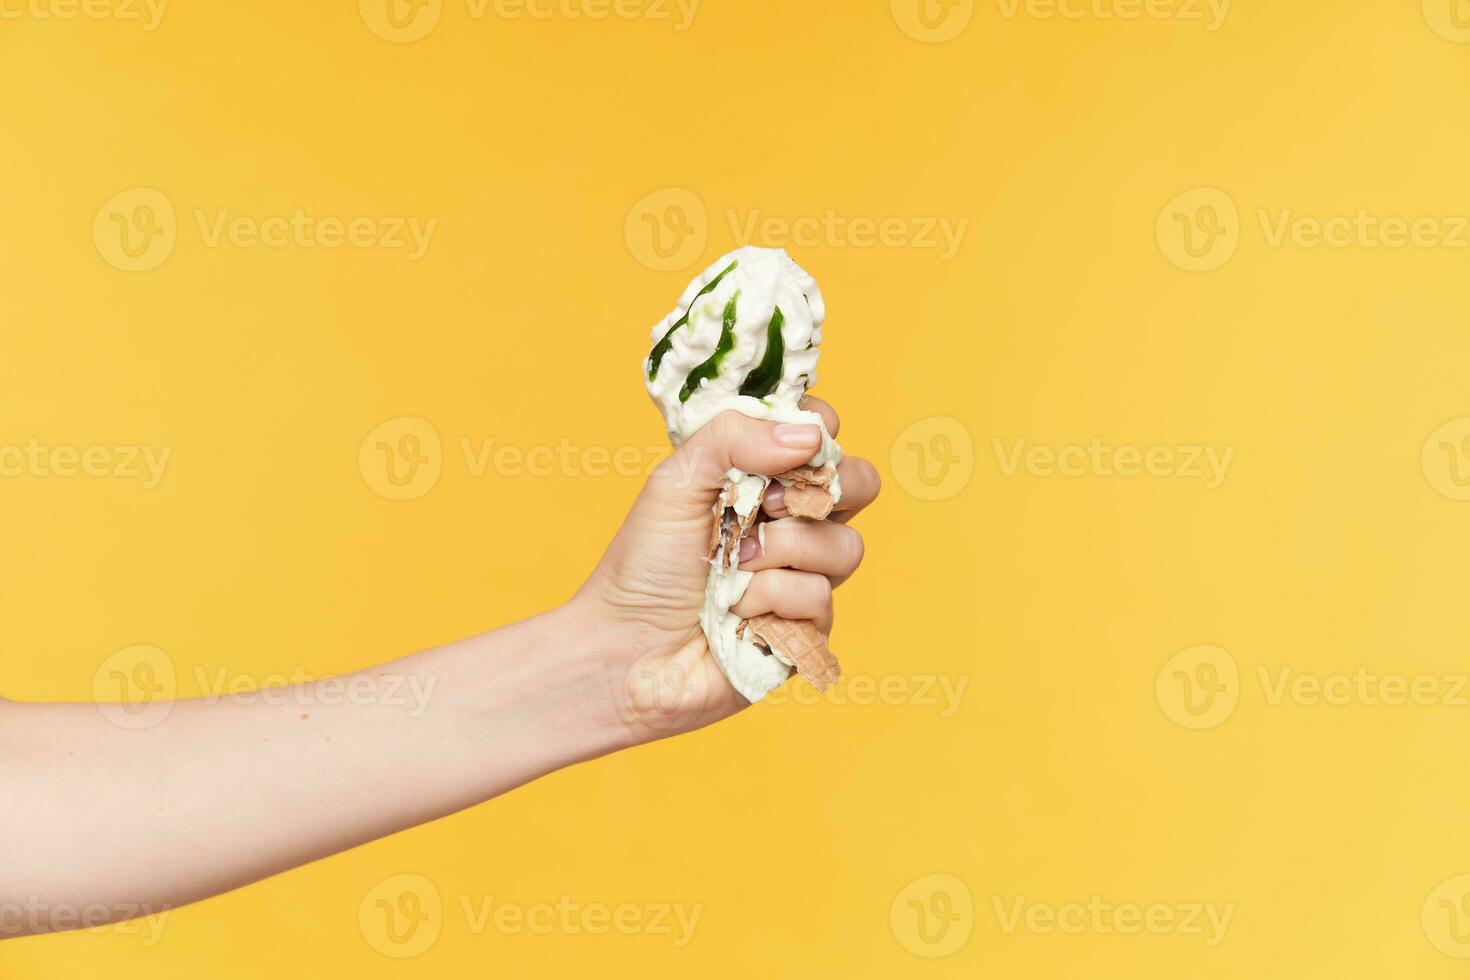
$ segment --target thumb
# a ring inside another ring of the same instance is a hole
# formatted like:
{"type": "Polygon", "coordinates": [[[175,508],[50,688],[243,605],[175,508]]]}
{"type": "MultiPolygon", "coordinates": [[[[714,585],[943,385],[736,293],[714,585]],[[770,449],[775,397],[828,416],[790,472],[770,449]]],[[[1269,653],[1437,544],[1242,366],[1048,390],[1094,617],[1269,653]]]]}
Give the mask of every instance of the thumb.
{"type": "Polygon", "coordinates": [[[764,475],[777,474],[809,462],[822,445],[823,434],[820,425],[801,423],[778,423],[754,419],[734,411],[725,411],[690,438],[667,462],[675,478],[663,487],[667,494],[698,502],[701,507],[708,507],[710,493],[724,487],[727,472],[732,468],[748,473],[764,475]]]}

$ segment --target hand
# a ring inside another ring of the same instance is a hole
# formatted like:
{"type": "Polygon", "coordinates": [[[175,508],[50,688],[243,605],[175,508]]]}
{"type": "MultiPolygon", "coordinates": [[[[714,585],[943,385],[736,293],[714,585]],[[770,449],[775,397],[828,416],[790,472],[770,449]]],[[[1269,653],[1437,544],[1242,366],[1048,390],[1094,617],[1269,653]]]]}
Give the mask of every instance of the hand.
{"type": "MultiPolygon", "coordinates": [[[[714,502],[730,468],[769,476],[809,462],[821,442],[816,425],[787,425],[755,420],[735,412],[724,412],[657,467],[592,576],[569,605],[588,632],[595,632],[608,662],[609,695],[633,742],[640,742],[698,728],[732,714],[749,704],[730,686],[713,657],[698,622],[710,566],[707,557],[714,502]]],[[[773,520],[766,525],[764,553],[753,535],[743,543],[740,568],[756,572],[734,613],[746,617],[769,612],[792,620],[809,619],[829,634],[833,623],[832,590],[854,572],[863,558],[863,538],[845,522],[876,498],[881,482],[875,467],[864,459],[846,457],[838,466],[844,496],[827,522],[789,517],[779,484],[773,485],[763,506],[773,520]]],[[[839,418],[827,403],[808,397],[802,407],[820,414],[833,437],[839,429],[839,418]]]]}
{"type": "MultiPolygon", "coordinates": [[[[713,503],[730,467],[769,476],[809,461],[818,445],[817,425],[787,427],[726,413],[657,468],[594,574],[570,602],[542,615],[346,675],[333,695],[327,678],[276,690],[273,698],[177,700],[149,726],[135,730],[89,703],[0,704],[0,781],[7,805],[0,808],[0,909],[104,907],[109,920],[175,907],[474,805],[550,772],[631,745],[708,724],[745,706],[710,656],[700,627],[713,503]]],[[[747,552],[741,566],[756,573],[736,614],[774,613],[831,628],[831,589],[858,567],[862,539],[843,523],[878,494],[878,475],[866,461],[847,459],[840,466],[844,497],[828,523],[791,518],[773,489],[763,555],[747,552]]],[[[22,932],[75,927],[78,921],[31,920],[29,911],[22,932]]],[[[838,419],[828,406],[809,402],[834,434],[838,419]]]]}

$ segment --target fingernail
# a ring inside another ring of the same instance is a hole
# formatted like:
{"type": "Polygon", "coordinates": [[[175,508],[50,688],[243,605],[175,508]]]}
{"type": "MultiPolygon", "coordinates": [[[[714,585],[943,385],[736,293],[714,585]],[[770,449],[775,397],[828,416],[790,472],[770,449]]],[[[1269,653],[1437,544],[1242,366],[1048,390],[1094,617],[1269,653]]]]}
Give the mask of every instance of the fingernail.
{"type": "Polygon", "coordinates": [[[759,548],[758,541],[753,537],[747,537],[741,542],[739,553],[739,557],[741,562],[749,561],[757,555],[759,548]]]}
{"type": "Polygon", "coordinates": [[[774,434],[776,441],[783,446],[790,448],[815,448],[821,443],[821,435],[818,427],[811,424],[780,424],[775,427],[774,434]]]}

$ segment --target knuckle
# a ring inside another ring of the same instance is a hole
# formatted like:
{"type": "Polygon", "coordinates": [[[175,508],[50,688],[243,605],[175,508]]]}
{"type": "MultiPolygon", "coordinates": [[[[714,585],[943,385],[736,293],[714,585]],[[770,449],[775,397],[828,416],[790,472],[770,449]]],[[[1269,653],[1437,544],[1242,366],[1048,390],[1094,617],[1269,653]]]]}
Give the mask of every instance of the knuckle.
{"type": "Polygon", "coordinates": [[[831,431],[837,429],[840,425],[840,417],[834,407],[828,402],[816,396],[807,394],[799,402],[800,407],[809,411],[814,411],[821,415],[831,431]]]}

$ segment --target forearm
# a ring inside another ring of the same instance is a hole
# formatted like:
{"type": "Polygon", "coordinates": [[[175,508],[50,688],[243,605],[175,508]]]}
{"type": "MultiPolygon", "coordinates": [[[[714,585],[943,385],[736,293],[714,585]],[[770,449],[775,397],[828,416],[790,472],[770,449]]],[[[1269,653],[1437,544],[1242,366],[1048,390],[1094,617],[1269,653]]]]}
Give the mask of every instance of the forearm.
{"type": "MultiPolygon", "coordinates": [[[[0,704],[0,907],[167,907],[194,901],[481,802],[558,768],[605,753],[628,743],[601,662],[573,613],[563,610],[330,682],[304,685],[268,699],[176,702],[159,723],[135,732],[113,724],[93,704],[0,704]]],[[[15,922],[0,920],[0,936],[16,932],[15,922]]]]}

